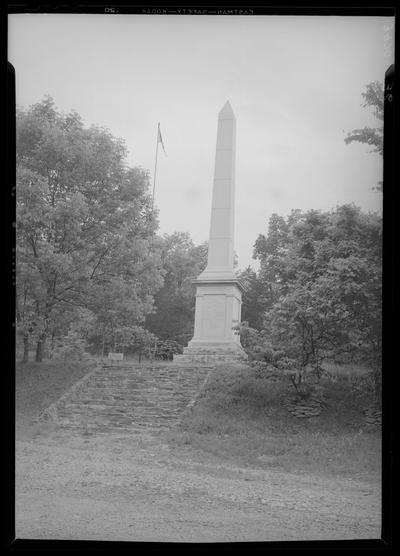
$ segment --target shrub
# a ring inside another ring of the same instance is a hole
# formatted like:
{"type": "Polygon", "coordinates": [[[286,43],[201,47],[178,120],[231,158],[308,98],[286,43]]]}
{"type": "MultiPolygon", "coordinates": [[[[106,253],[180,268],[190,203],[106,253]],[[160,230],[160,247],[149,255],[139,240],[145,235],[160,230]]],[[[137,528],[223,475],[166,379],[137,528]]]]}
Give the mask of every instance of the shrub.
{"type": "Polygon", "coordinates": [[[164,340],[162,341],[158,341],[155,351],[155,356],[157,359],[168,360],[172,360],[174,354],[180,354],[183,352],[183,348],[178,342],[171,340],[164,340]]]}
{"type": "Polygon", "coordinates": [[[86,341],[80,337],[79,333],[74,330],[70,330],[66,336],[60,340],[58,342],[53,352],[53,359],[58,360],[75,362],[73,361],[84,361],[91,362],[92,358],[86,349],[86,341]]]}

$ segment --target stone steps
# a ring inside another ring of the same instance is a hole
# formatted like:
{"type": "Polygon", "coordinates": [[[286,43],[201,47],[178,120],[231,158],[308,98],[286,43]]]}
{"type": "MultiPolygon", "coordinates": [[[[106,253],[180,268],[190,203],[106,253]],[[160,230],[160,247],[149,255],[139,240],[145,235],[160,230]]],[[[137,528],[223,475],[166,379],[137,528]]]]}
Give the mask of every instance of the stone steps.
{"type": "Polygon", "coordinates": [[[197,367],[168,365],[163,366],[115,365],[106,364],[89,375],[67,394],[43,413],[42,418],[55,420],[61,427],[99,432],[105,431],[134,432],[140,430],[164,430],[179,423],[185,409],[192,404],[211,370],[210,366],[201,366],[197,367]]]}

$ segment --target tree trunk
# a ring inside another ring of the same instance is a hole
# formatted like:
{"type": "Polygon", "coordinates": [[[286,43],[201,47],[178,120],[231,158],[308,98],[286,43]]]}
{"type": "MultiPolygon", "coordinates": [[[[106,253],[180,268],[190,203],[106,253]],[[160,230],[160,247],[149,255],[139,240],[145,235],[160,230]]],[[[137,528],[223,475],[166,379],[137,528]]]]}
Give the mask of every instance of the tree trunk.
{"type": "Polygon", "coordinates": [[[23,339],[24,348],[23,353],[23,357],[21,363],[27,363],[29,359],[29,333],[25,333],[23,339]]]}
{"type": "Polygon", "coordinates": [[[53,357],[53,355],[55,344],[55,333],[53,330],[51,338],[50,359],[54,358],[53,357]]]}
{"type": "Polygon", "coordinates": [[[36,350],[36,354],[35,361],[38,362],[42,362],[44,354],[45,341],[46,339],[45,335],[41,335],[38,340],[37,343],[36,350]]]}

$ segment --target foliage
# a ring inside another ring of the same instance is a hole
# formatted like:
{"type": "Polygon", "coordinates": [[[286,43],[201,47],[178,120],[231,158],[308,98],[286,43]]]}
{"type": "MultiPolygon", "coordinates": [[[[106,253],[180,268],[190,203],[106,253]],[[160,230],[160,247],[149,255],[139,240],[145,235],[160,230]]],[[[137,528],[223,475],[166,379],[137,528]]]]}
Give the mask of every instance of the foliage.
{"type": "Polygon", "coordinates": [[[169,339],[185,345],[191,338],[193,333],[195,302],[195,290],[191,282],[205,269],[207,258],[207,243],[195,246],[188,233],[176,232],[170,235],[166,234],[160,240],[162,266],[164,274],[164,284],[155,296],[155,311],[147,316],[146,323],[147,328],[162,339],[169,339]]]}
{"type": "Polygon", "coordinates": [[[256,329],[261,329],[263,325],[264,314],[267,308],[270,306],[271,298],[269,290],[254,270],[250,266],[238,274],[238,278],[244,287],[244,292],[241,311],[241,316],[243,321],[248,323],[251,328],[256,329]]]}
{"type": "Polygon", "coordinates": [[[75,111],[65,115],[58,112],[50,96],[26,110],[18,109],[17,117],[17,330],[28,341],[32,339],[37,342],[36,360],[42,360],[46,340],[50,335],[60,337],[68,333],[71,322],[79,320],[79,311],[84,309],[90,317],[86,332],[91,328],[102,329],[103,335],[112,336],[120,326],[139,326],[153,307],[153,294],[162,286],[161,262],[157,248],[152,239],[157,223],[151,211],[148,173],[139,168],[128,168],[125,163],[126,149],[122,140],[113,137],[108,130],[95,126],[85,128],[79,115],[75,111]]]}
{"type": "Polygon", "coordinates": [[[264,324],[259,332],[245,327],[241,332],[241,338],[244,346],[252,356],[286,368],[295,386],[299,386],[306,374],[320,376],[324,361],[345,358],[350,361],[359,361],[369,366],[375,374],[377,386],[380,379],[381,357],[381,270],[382,258],[381,235],[381,220],[378,215],[362,213],[356,206],[344,205],[331,212],[309,211],[294,211],[286,220],[275,215],[271,218],[268,236],[259,236],[255,248],[255,254],[260,261],[259,282],[265,284],[271,301],[264,315],[264,324]],[[271,362],[271,345],[280,357],[271,362]]]}
{"type": "Polygon", "coordinates": [[[240,334],[241,344],[244,349],[245,349],[251,360],[263,360],[266,362],[273,349],[265,330],[258,330],[249,326],[248,321],[244,321],[233,328],[240,334]]]}
{"type": "Polygon", "coordinates": [[[179,343],[172,340],[160,340],[162,341],[157,341],[154,352],[153,354],[155,358],[165,360],[172,360],[174,354],[181,354],[183,350],[181,345],[179,343]]]}
{"type": "MultiPolygon", "coordinates": [[[[374,147],[373,151],[383,155],[383,125],[375,128],[365,127],[362,129],[357,129],[348,133],[345,139],[346,144],[355,141],[367,144],[374,147]]],[[[379,120],[383,122],[384,116],[384,97],[383,84],[377,81],[376,81],[366,85],[366,91],[362,93],[364,99],[363,108],[372,107],[374,111],[374,116],[379,120]]]]}
{"type": "Polygon", "coordinates": [[[90,363],[92,359],[87,349],[86,343],[77,330],[70,330],[67,335],[58,340],[57,344],[53,350],[52,355],[52,360],[60,360],[64,362],[74,363],[79,362],[86,363],[90,363]]]}
{"type": "MultiPolygon", "coordinates": [[[[377,127],[372,127],[366,126],[360,129],[356,129],[349,132],[344,140],[347,145],[353,141],[367,144],[373,147],[372,152],[376,152],[383,156],[383,130],[384,108],[384,95],[383,84],[377,81],[367,84],[365,92],[361,93],[364,99],[362,106],[366,108],[368,107],[373,108],[374,116],[382,123],[377,127]]],[[[379,182],[376,188],[378,190],[382,190],[382,182],[379,182]]]]}
{"type": "Polygon", "coordinates": [[[121,351],[127,353],[138,353],[140,358],[144,354],[148,355],[157,338],[147,330],[141,326],[135,325],[130,325],[126,326],[121,326],[114,329],[112,335],[106,339],[103,351],[121,351]]]}
{"type": "MultiPolygon", "coordinates": [[[[248,322],[251,327],[260,330],[263,326],[266,311],[271,308],[278,298],[279,294],[279,284],[281,281],[282,265],[282,261],[286,251],[288,226],[284,218],[274,213],[270,219],[268,232],[267,236],[260,234],[255,243],[254,248],[253,257],[262,260],[262,271],[257,273],[249,267],[239,274],[239,278],[242,282],[245,288],[245,295],[243,296],[242,313],[242,320],[248,322]]],[[[297,211],[293,211],[293,215],[297,214],[297,211]]]]}

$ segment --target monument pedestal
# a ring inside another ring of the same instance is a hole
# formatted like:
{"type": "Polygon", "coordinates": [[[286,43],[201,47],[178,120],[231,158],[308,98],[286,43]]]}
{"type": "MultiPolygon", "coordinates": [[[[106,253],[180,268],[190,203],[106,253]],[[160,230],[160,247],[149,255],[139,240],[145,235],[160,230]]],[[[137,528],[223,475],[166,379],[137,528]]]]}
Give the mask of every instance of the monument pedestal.
{"type": "Polygon", "coordinates": [[[232,328],[240,322],[241,311],[242,289],[238,281],[233,278],[222,280],[205,280],[199,279],[193,282],[197,285],[194,335],[188,346],[184,348],[183,354],[174,356],[174,362],[185,363],[214,364],[228,362],[239,362],[247,359],[247,355],[241,346],[239,334],[232,328]]]}

